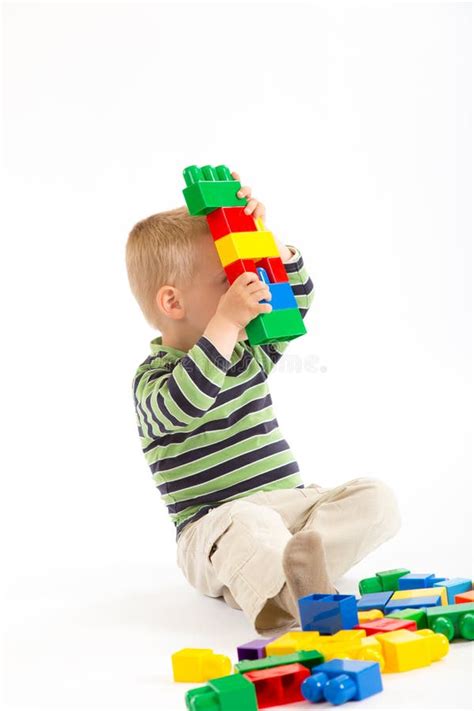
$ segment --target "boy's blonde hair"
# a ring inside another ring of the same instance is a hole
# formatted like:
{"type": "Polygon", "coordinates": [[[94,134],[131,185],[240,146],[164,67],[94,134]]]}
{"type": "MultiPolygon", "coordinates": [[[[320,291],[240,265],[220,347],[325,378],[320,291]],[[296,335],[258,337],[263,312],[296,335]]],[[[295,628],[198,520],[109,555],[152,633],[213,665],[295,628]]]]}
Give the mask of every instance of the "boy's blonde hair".
{"type": "Polygon", "coordinates": [[[156,303],[156,295],[161,286],[166,284],[179,287],[191,282],[195,271],[195,260],[198,244],[198,236],[209,232],[206,218],[202,216],[191,216],[185,206],[155,214],[138,222],[130,232],[126,246],[126,263],[130,287],[147,321],[154,327],[162,331],[165,320],[156,303]]]}

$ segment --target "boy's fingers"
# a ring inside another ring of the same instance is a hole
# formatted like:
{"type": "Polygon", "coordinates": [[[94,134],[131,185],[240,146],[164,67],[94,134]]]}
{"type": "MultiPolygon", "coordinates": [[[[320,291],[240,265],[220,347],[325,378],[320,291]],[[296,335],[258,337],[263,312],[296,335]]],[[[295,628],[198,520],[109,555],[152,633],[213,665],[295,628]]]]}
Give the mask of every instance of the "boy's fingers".
{"type": "Polygon", "coordinates": [[[265,207],[262,202],[258,202],[257,206],[254,211],[253,215],[255,219],[260,218],[262,218],[263,221],[265,217],[265,207]]]}
{"type": "Polygon", "coordinates": [[[250,214],[254,212],[259,203],[256,199],[252,198],[247,204],[244,209],[244,213],[246,214],[250,214]]]}
{"type": "Polygon", "coordinates": [[[242,187],[238,190],[237,195],[239,197],[245,197],[250,198],[251,196],[251,188],[248,186],[240,186],[242,187]]]}
{"type": "Polygon", "coordinates": [[[235,171],[231,171],[231,174],[234,179],[238,181],[240,181],[240,177],[238,173],[235,171]]]}

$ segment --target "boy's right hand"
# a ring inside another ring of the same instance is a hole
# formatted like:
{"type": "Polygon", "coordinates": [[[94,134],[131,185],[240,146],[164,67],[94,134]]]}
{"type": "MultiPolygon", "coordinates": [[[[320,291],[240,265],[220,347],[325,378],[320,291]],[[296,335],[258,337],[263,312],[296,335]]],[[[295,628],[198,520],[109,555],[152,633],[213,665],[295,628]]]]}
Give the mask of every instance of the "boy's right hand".
{"type": "Polygon", "coordinates": [[[253,272],[244,272],[231,284],[226,292],[219,301],[216,313],[237,328],[242,329],[260,313],[268,313],[272,311],[272,305],[258,302],[263,299],[271,300],[271,294],[270,290],[265,282],[261,280],[257,274],[253,272]]]}

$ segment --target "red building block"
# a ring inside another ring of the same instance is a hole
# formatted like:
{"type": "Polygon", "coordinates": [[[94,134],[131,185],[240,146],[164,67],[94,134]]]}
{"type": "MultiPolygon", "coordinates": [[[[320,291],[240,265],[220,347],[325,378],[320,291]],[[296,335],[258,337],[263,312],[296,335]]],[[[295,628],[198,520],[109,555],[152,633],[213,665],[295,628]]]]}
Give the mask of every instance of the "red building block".
{"type": "Polygon", "coordinates": [[[224,267],[224,270],[227,276],[229,283],[232,284],[236,280],[238,276],[247,271],[249,272],[253,272],[257,274],[255,261],[252,259],[240,259],[231,263],[224,267]]]}
{"type": "Polygon", "coordinates": [[[242,675],[254,684],[257,697],[257,703],[259,708],[264,708],[277,705],[288,704],[304,700],[301,690],[301,685],[304,680],[311,675],[310,669],[298,663],[297,663],[247,672],[242,675]]]}
{"type": "Polygon", "coordinates": [[[280,257],[267,257],[256,261],[256,267],[263,267],[268,275],[270,283],[280,283],[289,281],[288,276],[283,263],[280,257]]]}
{"type": "Polygon", "coordinates": [[[257,227],[253,217],[244,213],[245,206],[243,207],[222,207],[214,210],[206,215],[210,231],[215,240],[234,232],[248,232],[257,231],[257,227]]]}
{"type": "Polygon", "coordinates": [[[474,590],[471,590],[455,595],[454,600],[455,604],[459,604],[471,602],[474,602],[474,590]]]}
{"type": "Polygon", "coordinates": [[[361,629],[366,631],[366,635],[368,636],[385,632],[389,632],[401,629],[406,629],[412,631],[417,631],[417,626],[415,620],[387,618],[380,618],[355,625],[354,629],[361,629]]]}

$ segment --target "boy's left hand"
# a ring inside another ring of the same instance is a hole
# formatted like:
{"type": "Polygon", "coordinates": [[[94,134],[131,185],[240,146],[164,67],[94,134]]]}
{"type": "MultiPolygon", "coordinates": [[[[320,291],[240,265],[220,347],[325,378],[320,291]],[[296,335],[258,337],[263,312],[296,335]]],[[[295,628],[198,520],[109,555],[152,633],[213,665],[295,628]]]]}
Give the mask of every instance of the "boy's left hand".
{"type": "MultiPolygon", "coordinates": [[[[247,198],[248,202],[244,209],[245,214],[251,215],[256,219],[261,218],[263,222],[265,219],[265,208],[264,204],[251,196],[251,188],[248,186],[242,186],[237,193],[238,198],[247,198]]],[[[293,255],[292,251],[289,248],[274,237],[275,241],[280,252],[281,259],[285,264],[293,255]]],[[[236,171],[232,171],[231,174],[234,179],[240,181],[240,176],[236,171]]]]}

